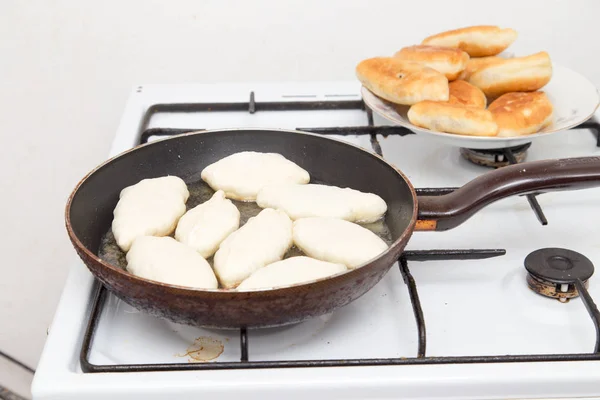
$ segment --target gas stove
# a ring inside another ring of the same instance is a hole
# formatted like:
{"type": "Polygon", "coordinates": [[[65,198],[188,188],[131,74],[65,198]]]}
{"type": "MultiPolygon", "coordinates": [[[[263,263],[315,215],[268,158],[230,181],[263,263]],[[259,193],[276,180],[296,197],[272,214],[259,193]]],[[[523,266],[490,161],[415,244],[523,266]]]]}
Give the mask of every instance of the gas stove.
{"type": "MultiPolygon", "coordinates": [[[[444,232],[415,232],[397,266],[366,295],[334,313],[291,326],[258,330],[217,330],[178,325],[135,310],[98,285],[76,255],[31,389],[35,399],[154,399],[215,395],[221,398],[305,398],[312,395],[324,398],[535,398],[600,396],[600,357],[597,333],[599,315],[593,301],[600,298],[600,288],[593,273],[595,263],[600,266],[600,248],[595,239],[600,232],[597,208],[600,203],[600,188],[505,199],[485,208],[460,227],[444,232]]],[[[345,140],[381,155],[402,170],[421,193],[444,194],[494,167],[523,161],[598,155],[598,125],[592,121],[570,131],[544,137],[525,147],[482,152],[453,147],[388,124],[363,106],[358,82],[333,83],[273,84],[153,85],[136,87],[130,96],[110,152],[110,157],[141,143],[195,130],[243,127],[301,129],[345,140]]]]}

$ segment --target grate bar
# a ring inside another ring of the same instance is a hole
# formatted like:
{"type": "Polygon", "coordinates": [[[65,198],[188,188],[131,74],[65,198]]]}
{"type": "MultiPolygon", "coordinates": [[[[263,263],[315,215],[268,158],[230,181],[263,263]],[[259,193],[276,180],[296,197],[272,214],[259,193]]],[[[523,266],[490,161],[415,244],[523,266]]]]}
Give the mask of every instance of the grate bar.
{"type": "Polygon", "coordinates": [[[255,95],[254,91],[251,91],[250,93],[250,97],[249,102],[248,111],[250,114],[254,114],[256,112],[256,108],[255,95]]]}
{"type": "Polygon", "coordinates": [[[86,329],[82,344],[79,362],[80,360],[81,369],[85,372],[95,372],[95,369],[99,367],[111,367],[109,366],[101,366],[95,365],[89,362],[89,355],[98,323],[99,323],[101,311],[106,301],[107,289],[95,278],[95,283],[96,289],[91,312],[86,329]]]}
{"type": "Polygon", "coordinates": [[[579,361],[600,361],[600,354],[594,353],[578,353],[575,354],[512,355],[490,356],[468,356],[389,358],[367,359],[349,359],[282,361],[257,361],[244,363],[236,362],[183,363],[171,364],[145,364],[99,365],[94,366],[92,370],[84,371],[89,373],[128,372],[184,371],[189,370],[224,370],[247,369],[292,368],[339,367],[376,366],[421,365],[466,364],[517,363],[525,363],[579,361]]]}
{"type": "Polygon", "coordinates": [[[241,355],[241,362],[247,362],[248,360],[248,339],[247,330],[246,328],[242,328],[241,330],[240,328],[240,335],[241,355]]]}
{"type": "Polygon", "coordinates": [[[531,194],[527,194],[526,197],[530,206],[533,210],[539,222],[544,226],[548,224],[547,218],[546,218],[540,205],[535,195],[531,194]]]}
{"type": "Polygon", "coordinates": [[[417,358],[421,358],[425,357],[426,347],[426,330],[424,317],[415,281],[409,269],[406,257],[401,256],[399,261],[400,271],[404,281],[408,288],[414,315],[416,320],[418,333],[418,343],[417,358]]]}
{"type": "Polygon", "coordinates": [[[365,110],[367,114],[367,120],[368,126],[373,127],[374,125],[374,119],[372,109],[365,105],[365,110]]]}
{"type": "MultiPolygon", "coordinates": [[[[404,136],[413,133],[404,127],[390,126],[381,127],[363,126],[347,126],[345,127],[304,127],[297,128],[297,130],[311,133],[315,133],[325,135],[353,136],[364,135],[374,135],[379,134],[385,137],[392,135],[404,136]]],[[[148,142],[149,138],[153,136],[165,137],[174,136],[186,133],[202,131],[207,129],[191,128],[149,128],[141,134],[140,144],[144,144],[148,142]]]]}
{"type": "Polygon", "coordinates": [[[303,127],[297,128],[297,130],[306,132],[315,133],[326,135],[354,136],[359,135],[374,135],[379,134],[383,136],[388,136],[393,135],[404,136],[413,133],[405,128],[397,126],[345,126],[343,127],[303,127]]]}
{"type": "Polygon", "coordinates": [[[430,261],[453,260],[465,260],[486,259],[506,255],[506,249],[469,249],[465,250],[457,249],[449,249],[447,250],[422,250],[404,251],[403,256],[406,260],[413,261],[430,261]]]}
{"type": "MultiPolygon", "coordinates": [[[[251,101],[247,102],[229,102],[207,103],[169,103],[155,104],[149,107],[142,119],[140,127],[142,132],[146,130],[153,115],[159,113],[174,113],[211,112],[249,112],[251,109],[251,101]]],[[[263,111],[313,111],[336,110],[364,110],[363,100],[324,100],[322,101],[290,101],[268,102],[252,102],[254,108],[254,112],[263,111]]]]}
{"type": "Polygon", "coordinates": [[[376,134],[371,134],[370,136],[370,140],[371,146],[374,152],[380,156],[384,157],[383,156],[383,154],[381,146],[379,142],[376,134]]]}
{"type": "Polygon", "coordinates": [[[575,279],[574,284],[594,324],[596,332],[596,340],[594,350],[595,353],[600,354],[600,312],[597,307],[591,296],[583,283],[580,279],[575,279]]]}

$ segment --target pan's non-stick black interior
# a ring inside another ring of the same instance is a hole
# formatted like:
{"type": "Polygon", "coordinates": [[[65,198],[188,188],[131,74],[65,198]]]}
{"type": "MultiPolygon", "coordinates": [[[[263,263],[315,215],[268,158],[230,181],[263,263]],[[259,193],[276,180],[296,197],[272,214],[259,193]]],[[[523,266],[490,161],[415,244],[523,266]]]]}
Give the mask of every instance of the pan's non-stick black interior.
{"type": "Polygon", "coordinates": [[[368,152],[347,144],[319,136],[282,131],[258,130],[229,130],[225,131],[210,131],[176,137],[152,143],[125,154],[102,166],[84,181],[74,196],[70,210],[71,223],[75,234],[88,249],[97,254],[101,238],[109,229],[113,217],[112,213],[121,190],[143,179],[175,174],[188,182],[199,181],[202,168],[233,153],[244,151],[277,152],[309,171],[312,180],[342,187],[349,187],[359,190],[379,194],[387,203],[386,224],[394,240],[407,228],[412,216],[413,200],[410,188],[401,175],[392,167],[368,152]]]}

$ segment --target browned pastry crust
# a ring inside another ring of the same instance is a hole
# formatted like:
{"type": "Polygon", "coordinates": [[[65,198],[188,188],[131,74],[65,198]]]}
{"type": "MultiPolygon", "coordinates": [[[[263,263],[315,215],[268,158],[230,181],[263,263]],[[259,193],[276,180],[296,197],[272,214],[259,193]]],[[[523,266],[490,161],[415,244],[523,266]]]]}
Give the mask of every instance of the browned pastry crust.
{"type": "Polygon", "coordinates": [[[503,51],[515,41],[518,33],[514,30],[509,28],[502,29],[497,26],[484,25],[486,26],[472,26],[444,32],[428,37],[423,40],[422,44],[458,48],[465,51],[472,57],[483,57],[496,55],[503,51]]]}
{"type": "Polygon", "coordinates": [[[493,115],[499,129],[498,136],[508,137],[528,135],[537,132],[548,125],[552,122],[553,108],[552,104],[544,92],[516,92],[504,94],[491,103],[488,109],[493,115]]]}
{"type": "Polygon", "coordinates": [[[414,125],[431,130],[463,135],[476,136],[495,136],[497,133],[497,126],[490,111],[483,109],[470,107],[440,102],[424,101],[414,105],[409,109],[408,114],[409,121],[414,125]]]}
{"type": "Polygon", "coordinates": [[[461,73],[458,79],[468,81],[472,74],[477,71],[477,70],[487,66],[503,60],[503,58],[496,56],[491,56],[487,57],[478,57],[470,58],[465,68],[461,73]]]}
{"type": "Polygon", "coordinates": [[[478,88],[462,80],[457,80],[449,83],[449,97],[448,104],[461,105],[467,107],[471,107],[485,109],[487,102],[485,94],[478,88]]]}
{"type": "Polygon", "coordinates": [[[377,57],[361,61],[356,68],[356,76],[366,88],[378,96],[393,103],[407,105],[411,105],[424,100],[447,101],[449,97],[448,79],[441,73],[417,63],[398,59],[393,57],[377,57]]]}
{"type": "Polygon", "coordinates": [[[539,90],[549,82],[552,76],[552,64],[548,53],[543,51],[529,56],[506,59],[494,62],[478,69],[471,75],[468,82],[478,87],[490,98],[494,98],[510,92],[523,92],[539,90]]]}
{"type": "Polygon", "coordinates": [[[444,74],[449,80],[453,80],[457,79],[459,75],[465,68],[469,59],[469,55],[465,52],[456,48],[443,47],[437,46],[416,45],[414,46],[404,47],[395,54],[394,57],[403,60],[413,61],[434,69],[444,74]]]}

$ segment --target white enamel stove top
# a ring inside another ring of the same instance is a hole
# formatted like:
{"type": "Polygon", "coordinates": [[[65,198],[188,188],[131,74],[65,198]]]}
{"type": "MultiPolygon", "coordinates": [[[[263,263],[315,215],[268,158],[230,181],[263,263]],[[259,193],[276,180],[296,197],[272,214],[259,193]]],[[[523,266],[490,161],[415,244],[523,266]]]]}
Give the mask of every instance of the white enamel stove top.
{"type": "MultiPolygon", "coordinates": [[[[592,353],[595,340],[595,328],[580,298],[563,303],[533,293],[527,286],[523,259],[531,252],[542,247],[563,247],[578,251],[600,265],[600,213],[600,189],[545,194],[538,197],[550,225],[541,226],[524,197],[509,198],[489,206],[461,226],[448,232],[416,232],[406,250],[449,249],[506,249],[506,256],[483,260],[409,262],[410,269],[416,281],[427,327],[427,356],[478,356],[570,353],[592,353]]],[[[34,399],[156,399],[216,395],[220,398],[273,399],[278,398],[299,399],[314,396],[321,398],[535,398],[600,396],[600,361],[374,366],[109,373],[83,373],[78,358],[94,292],[92,276],[73,253],[74,262],[33,383],[34,399]]],[[[366,295],[335,313],[294,326],[248,332],[250,361],[264,361],[415,357],[417,353],[417,331],[408,291],[397,268],[392,268],[386,277],[366,295]]],[[[208,330],[174,324],[143,314],[110,295],[105,305],[90,354],[90,363],[107,365],[196,362],[193,344],[198,340],[222,353],[210,362],[240,361],[239,331],[208,330]]],[[[148,85],[133,90],[110,152],[112,156],[138,143],[145,112],[157,103],[245,102],[254,90],[257,102],[274,101],[359,100],[360,86],[354,83],[320,83],[316,84],[148,85]]],[[[461,159],[458,149],[418,135],[379,137],[384,157],[402,170],[416,187],[457,187],[488,170],[461,159]]],[[[358,110],[266,112],[156,113],[146,127],[211,129],[237,127],[294,128],[310,127],[359,126],[367,124],[366,112],[358,110]]],[[[600,155],[594,135],[587,130],[575,130],[540,139],[529,149],[528,160],[600,155]]],[[[590,281],[589,292],[600,305],[600,283],[595,275],[590,281]]],[[[370,137],[339,137],[371,150],[370,137]]],[[[376,117],[375,125],[387,124],[376,117]]]]}

